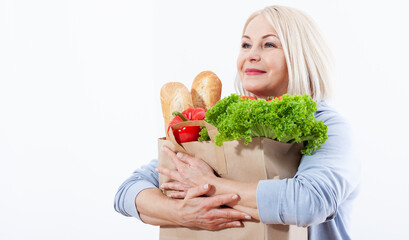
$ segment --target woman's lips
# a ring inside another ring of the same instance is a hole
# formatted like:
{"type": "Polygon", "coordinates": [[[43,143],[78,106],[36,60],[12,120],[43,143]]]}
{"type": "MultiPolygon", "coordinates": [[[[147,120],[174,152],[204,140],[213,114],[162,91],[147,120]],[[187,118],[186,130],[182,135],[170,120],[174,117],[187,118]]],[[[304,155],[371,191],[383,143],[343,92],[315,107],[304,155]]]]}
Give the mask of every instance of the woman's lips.
{"type": "Polygon", "coordinates": [[[258,69],[252,68],[247,68],[245,71],[246,75],[258,75],[266,73],[267,72],[258,69]]]}

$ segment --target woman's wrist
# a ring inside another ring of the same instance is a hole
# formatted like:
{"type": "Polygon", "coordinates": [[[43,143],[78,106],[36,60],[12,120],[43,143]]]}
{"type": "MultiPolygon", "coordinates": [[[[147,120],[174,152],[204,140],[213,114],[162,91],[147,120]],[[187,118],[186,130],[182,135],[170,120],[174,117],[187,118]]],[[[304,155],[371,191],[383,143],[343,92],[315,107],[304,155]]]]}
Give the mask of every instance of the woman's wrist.
{"type": "Polygon", "coordinates": [[[165,215],[168,221],[174,223],[171,225],[178,226],[183,226],[179,213],[178,209],[180,209],[180,207],[181,201],[170,197],[164,196],[166,198],[166,202],[165,206],[166,206],[165,212],[164,216],[165,215]]]}
{"type": "Polygon", "coordinates": [[[204,182],[209,184],[213,186],[212,188],[206,196],[210,196],[228,193],[236,193],[231,191],[226,191],[225,186],[224,188],[225,180],[227,180],[214,175],[212,176],[207,176],[204,178],[204,182]]]}
{"type": "Polygon", "coordinates": [[[258,182],[240,182],[227,179],[215,176],[205,177],[205,181],[213,186],[212,188],[206,196],[211,196],[229,193],[235,193],[239,195],[240,199],[238,204],[248,207],[257,209],[256,196],[256,191],[258,182]]]}
{"type": "Polygon", "coordinates": [[[203,177],[203,184],[210,184],[212,186],[208,193],[204,195],[207,196],[212,196],[216,195],[221,191],[216,191],[221,189],[216,187],[219,186],[222,184],[220,181],[221,178],[214,175],[210,176],[207,176],[203,177]]]}
{"type": "Polygon", "coordinates": [[[175,200],[170,198],[165,195],[158,189],[153,188],[151,189],[145,189],[139,193],[135,200],[135,204],[137,208],[140,218],[143,222],[148,224],[162,226],[175,226],[177,225],[171,211],[175,200]]]}

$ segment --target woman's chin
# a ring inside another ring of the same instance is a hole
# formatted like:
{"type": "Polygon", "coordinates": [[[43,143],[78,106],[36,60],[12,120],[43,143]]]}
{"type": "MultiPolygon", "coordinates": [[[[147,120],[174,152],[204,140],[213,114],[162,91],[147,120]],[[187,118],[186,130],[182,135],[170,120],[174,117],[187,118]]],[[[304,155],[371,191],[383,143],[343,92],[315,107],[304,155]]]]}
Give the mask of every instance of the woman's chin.
{"type": "Polygon", "coordinates": [[[251,93],[257,96],[261,96],[263,95],[261,89],[259,87],[243,86],[243,87],[246,91],[251,93]]]}
{"type": "Polygon", "coordinates": [[[275,97],[280,96],[287,92],[286,90],[278,91],[271,91],[273,90],[267,91],[267,89],[265,88],[260,88],[259,86],[243,85],[243,87],[246,91],[251,93],[258,97],[259,98],[263,98],[265,99],[271,97],[275,97]]]}

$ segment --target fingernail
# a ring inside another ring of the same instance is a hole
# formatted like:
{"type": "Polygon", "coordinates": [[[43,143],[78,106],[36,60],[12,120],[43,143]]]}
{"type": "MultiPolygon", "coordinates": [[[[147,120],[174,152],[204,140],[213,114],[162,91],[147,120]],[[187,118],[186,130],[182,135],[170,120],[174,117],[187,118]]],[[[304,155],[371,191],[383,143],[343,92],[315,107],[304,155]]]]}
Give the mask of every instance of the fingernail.
{"type": "Polygon", "coordinates": [[[234,225],[239,226],[241,226],[241,224],[242,223],[238,222],[234,225]]]}
{"type": "Polygon", "coordinates": [[[160,149],[163,153],[164,150],[164,146],[161,146],[160,149]]]}
{"type": "Polygon", "coordinates": [[[164,188],[164,184],[163,184],[159,187],[163,189],[164,188]]]}
{"type": "Polygon", "coordinates": [[[179,152],[175,155],[179,158],[182,158],[183,157],[183,153],[179,152]]]}
{"type": "Polygon", "coordinates": [[[204,189],[208,189],[209,188],[209,184],[205,184],[203,187],[204,189]]]}
{"type": "Polygon", "coordinates": [[[158,172],[158,168],[154,168],[156,169],[154,170],[158,172]]]}
{"type": "Polygon", "coordinates": [[[251,216],[247,215],[244,217],[249,220],[251,219],[251,216]]]}
{"type": "Polygon", "coordinates": [[[238,195],[235,195],[231,198],[234,200],[236,200],[238,197],[238,195]]]}

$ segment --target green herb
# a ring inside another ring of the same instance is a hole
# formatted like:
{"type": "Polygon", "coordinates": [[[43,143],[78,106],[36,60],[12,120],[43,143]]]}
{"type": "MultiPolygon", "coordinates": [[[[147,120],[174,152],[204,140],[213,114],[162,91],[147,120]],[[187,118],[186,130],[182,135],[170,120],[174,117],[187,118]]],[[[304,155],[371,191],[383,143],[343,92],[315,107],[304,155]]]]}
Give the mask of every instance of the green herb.
{"type": "MultiPolygon", "coordinates": [[[[222,99],[214,106],[207,111],[204,120],[218,128],[219,134],[215,135],[215,145],[220,146],[224,143],[222,142],[243,139],[245,145],[252,141],[252,137],[264,137],[286,143],[295,143],[304,142],[305,146],[300,152],[304,154],[310,154],[321,147],[327,139],[327,126],[321,121],[316,120],[314,116],[316,110],[316,103],[307,95],[294,95],[284,94],[282,98],[269,101],[262,99],[255,100],[247,99],[242,99],[236,93],[222,99]]],[[[208,140],[208,134],[206,128],[203,128],[200,134],[199,141],[208,140]]]]}

